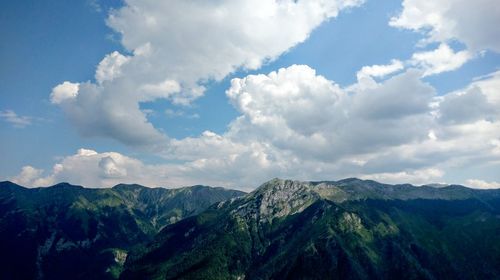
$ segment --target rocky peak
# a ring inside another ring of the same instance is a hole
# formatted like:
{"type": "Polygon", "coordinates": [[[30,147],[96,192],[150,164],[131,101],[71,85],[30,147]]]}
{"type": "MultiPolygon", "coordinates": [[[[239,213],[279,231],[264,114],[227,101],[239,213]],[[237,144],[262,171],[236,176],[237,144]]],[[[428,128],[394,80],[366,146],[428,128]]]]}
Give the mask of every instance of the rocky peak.
{"type": "Polygon", "coordinates": [[[312,191],[312,185],[307,182],[294,181],[290,180],[274,179],[263,184],[255,191],[246,196],[241,205],[236,209],[233,212],[243,217],[257,219],[259,222],[272,221],[272,219],[294,214],[302,211],[319,198],[317,194],[312,191]]]}

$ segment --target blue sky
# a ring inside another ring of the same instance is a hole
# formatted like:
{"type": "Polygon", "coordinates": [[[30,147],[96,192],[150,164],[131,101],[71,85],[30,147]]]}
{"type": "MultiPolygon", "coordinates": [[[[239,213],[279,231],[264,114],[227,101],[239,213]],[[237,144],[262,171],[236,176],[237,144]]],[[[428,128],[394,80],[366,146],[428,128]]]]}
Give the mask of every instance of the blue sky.
{"type": "Polygon", "coordinates": [[[0,178],[32,186],[41,186],[64,181],[96,187],[107,187],[119,182],[135,182],[156,186],[177,186],[200,183],[250,189],[273,177],[285,177],[303,180],[332,179],[354,176],[394,183],[459,183],[481,188],[500,187],[500,151],[499,94],[500,37],[493,24],[500,18],[494,1],[480,0],[481,13],[465,13],[470,7],[460,1],[446,0],[442,4],[424,5],[422,0],[377,1],[315,0],[308,4],[303,1],[192,1],[190,5],[174,0],[159,4],[152,1],[15,1],[3,4],[0,13],[0,97],[0,155],[0,178]]]}

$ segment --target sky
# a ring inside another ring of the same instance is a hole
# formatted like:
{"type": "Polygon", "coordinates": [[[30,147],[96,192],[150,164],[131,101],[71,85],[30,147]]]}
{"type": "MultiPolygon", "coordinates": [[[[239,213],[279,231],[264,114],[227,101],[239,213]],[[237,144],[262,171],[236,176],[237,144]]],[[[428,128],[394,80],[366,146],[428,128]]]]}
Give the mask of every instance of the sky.
{"type": "Polygon", "coordinates": [[[275,0],[105,0],[45,1],[21,0],[1,3],[0,20],[0,180],[10,180],[29,187],[44,186],[65,182],[92,187],[110,187],[121,182],[166,187],[200,184],[250,190],[275,177],[302,180],[333,180],[355,177],[389,183],[427,184],[432,183],[461,184],[476,188],[500,188],[500,9],[495,0],[447,0],[430,2],[421,0],[275,0]]]}

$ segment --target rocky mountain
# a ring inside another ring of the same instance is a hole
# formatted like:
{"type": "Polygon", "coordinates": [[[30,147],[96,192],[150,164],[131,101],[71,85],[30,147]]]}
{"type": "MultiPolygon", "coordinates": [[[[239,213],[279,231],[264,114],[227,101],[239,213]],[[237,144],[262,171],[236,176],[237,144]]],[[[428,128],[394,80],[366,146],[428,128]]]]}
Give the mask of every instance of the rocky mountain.
{"type": "Polygon", "coordinates": [[[253,192],[241,197],[218,203],[199,214],[167,226],[146,247],[137,247],[128,255],[121,279],[500,279],[500,190],[475,190],[455,185],[436,187],[432,186],[390,185],[356,179],[322,182],[302,182],[276,179],[264,184],[253,192]]]}
{"type": "Polygon", "coordinates": [[[0,265],[0,279],[116,279],[120,274],[129,250],[151,241],[161,229],[184,218],[198,214],[214,203],[244,195],[239,191],[201,186],[194,186],[177,189],[149,188],[138,185],[118,185],[109,189],[90,189],[64,183],[46,188],[25,188],[10,182],[0,182],[0,251],[2,255],[0,265]]]}

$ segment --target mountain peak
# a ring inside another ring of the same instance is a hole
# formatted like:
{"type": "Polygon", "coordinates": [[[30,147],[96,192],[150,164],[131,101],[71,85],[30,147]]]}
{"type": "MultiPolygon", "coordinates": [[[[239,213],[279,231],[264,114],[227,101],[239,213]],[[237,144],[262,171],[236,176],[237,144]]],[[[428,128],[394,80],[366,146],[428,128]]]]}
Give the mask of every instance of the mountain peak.
{"type": "Polygon", "coordinates": [[[69,183],[65,182],[61,182],[48,188],[62,188],[79,189],[84,189],[84,187],[79,185],[73,185],[69,183]]]}
{"type": "Polygon", "coordinates": [[[348,178],[337,181],[323,181],[311,182],[274,178],[260,186],[254,191],[245,196],[243,204],[240,204],[234,212],[244,217],[252,217],[262,222],[289,215],[295,214],[300,212],[316,201],[322,199],[338,203],[342,203],[346,201],[353,201],[370,199],[387,200],[441,199],[446,200],[464,199],[473,198],[479,196],[479,191],[456,185],[451,185],[441,188],[426,186],[419,187],[409,184],[390,185],[381,183],[371,180],[366,180],[355,178],[348,178]]]}
{"type": "Polygon", "coordinates": [[[23,188],[23,187],[17,184],[10,181],[1,181],[0,183],[0,187],[10,187],[23,188]]]}
{"type": "Polygon", "coordinates": [[[286,180],[275,178],[263,184],[253,192],[246,196],[246,202],[239,206],[234,212],[244,217],[249,217],[257,219],[261,222],[270,221],[274,218],[281,217],[297,213],[302,211],[320,197],[311,190],[311,183],[291,180],[286,180]]]}
{"type": "Polygon", "coordinates": [[[305,182],[294,180],[286,179],[274,178],[264,183],[257,188],[254,192],[256,193],[260,193],[274,190],[275,189],[283,190],[296,188],[298,185],[305,184],[305,182]]]}
{"type": "Polygon", "coordinates": [[[7,193],[18,191],[26,190],[27,189],[23,187],[10,181],[4,181],[0,182],[0,192],[9,192],[7,193]]]}

